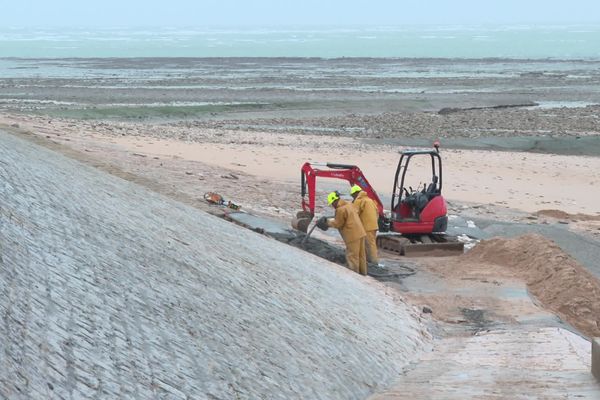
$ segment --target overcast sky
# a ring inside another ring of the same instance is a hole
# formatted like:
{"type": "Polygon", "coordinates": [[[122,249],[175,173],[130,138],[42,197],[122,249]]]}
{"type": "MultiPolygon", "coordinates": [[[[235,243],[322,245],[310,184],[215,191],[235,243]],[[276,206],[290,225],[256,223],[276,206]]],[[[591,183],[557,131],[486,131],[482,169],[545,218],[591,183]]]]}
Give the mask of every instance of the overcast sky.
{"type": "Polygon", "coordinates": [[[600,24],[600,0],[370,0],[363,1],[351,0],[211,0],[58,0],[0,0],[2,25],[16,27],[44,27],[59,26],[70,27],[163,26],[186,27],[225,26],[340,25],[481,24],[538,23],[546,24],[575,23],[600,24]]]}

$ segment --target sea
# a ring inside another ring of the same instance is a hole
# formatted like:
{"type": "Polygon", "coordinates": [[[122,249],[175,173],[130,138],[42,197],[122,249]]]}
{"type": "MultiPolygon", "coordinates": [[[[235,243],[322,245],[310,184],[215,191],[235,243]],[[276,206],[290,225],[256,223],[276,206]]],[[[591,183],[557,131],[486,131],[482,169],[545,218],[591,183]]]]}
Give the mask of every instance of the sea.
{"type": "Polygon", "coordinates": [[[32,29],[0,27],[0,109],[85,108],[101,104],[107,107],[144,106],[197,107],[211,105],[234,107],[240,102],[275,102],[278,93],[287,101],[306,101],[319,92],[344,100],[354,95],[359,100],[364,96],[398,97],[424,94],[441,96],[487,94],[495,96],[527,93],[528,98],[542,107],[584,107],[600,102],[600,25],[547,25],[463,26],[434,26],[207,28],[104,28],[32,29]],[[135,97],[126,93],[114,99],[118,91],[137,90],[135,97]]]}
{"type": "Polygon", "coordinates": [[[522,25],[475,26],[381,26],[343,27],[185,28],[156,27],[150,28],[61,28],[33,29],[29,28],[7,27],[0,28],[0,58],[52,58],[195,57],[199,58],[222,57],[305,57],[331,58],[354,57],[379,58],[454,58],[473,59],[496,58],[525,59],[571,59],[600,60],[600,25],[522,25]]]}

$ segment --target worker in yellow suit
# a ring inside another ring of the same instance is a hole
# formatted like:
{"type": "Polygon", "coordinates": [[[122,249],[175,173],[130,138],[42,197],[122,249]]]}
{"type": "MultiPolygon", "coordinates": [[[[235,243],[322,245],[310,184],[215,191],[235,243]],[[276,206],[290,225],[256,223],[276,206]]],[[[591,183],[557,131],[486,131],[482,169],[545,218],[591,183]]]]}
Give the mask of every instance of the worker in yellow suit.
{"type": "Polygon", "coordinates": [[[379,215],[378,207],[374,200],[370,198],[366,192],[364,192],[360,186],[354,185],[351,189],[350,193],[353,198],[353,203],[354,207],[357,212],[362,223],[363,227],[366,232],[366,250],[368,262],[379,266],[378,250],[376,242],[377,232],[379,227],[378,223],[379,215]]]}
{"type": "Polygon", "coordinates": [[[367,275],[367,265],[365,247],[365,238],[366,234],[359,217],[352,204],[340,199],[338,192],[333,192],[328,195],[328,204],[335,209],[335,218],[322,220],[320,223],[326,222],[326,226],[338,229],[346,245],[346,258],[349,268],[358,273],[363,275],[367,275]]]}

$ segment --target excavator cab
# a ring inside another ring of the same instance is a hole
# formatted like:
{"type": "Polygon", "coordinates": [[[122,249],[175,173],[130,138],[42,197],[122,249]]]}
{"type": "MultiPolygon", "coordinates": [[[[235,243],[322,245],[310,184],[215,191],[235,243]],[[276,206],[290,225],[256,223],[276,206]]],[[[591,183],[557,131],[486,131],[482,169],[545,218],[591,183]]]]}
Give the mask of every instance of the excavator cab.
{"type": "Polygon", "coordinates": [[[435,142],[435,150],[406,150],[402,152],[395,175],[394,185],[391,206],[391,230],[405,234],[421,234],[442,233],[446,231],[447,225],[447,205],[441,194],[442,188],[442,162],[439,152],[439,143],[435,142]],[[430,159],[431,173],[431,179],[429,183],[423,183],[422,187],[413,188],[407,185],[408,168],[415,157],[425,157],[430,159]]]}

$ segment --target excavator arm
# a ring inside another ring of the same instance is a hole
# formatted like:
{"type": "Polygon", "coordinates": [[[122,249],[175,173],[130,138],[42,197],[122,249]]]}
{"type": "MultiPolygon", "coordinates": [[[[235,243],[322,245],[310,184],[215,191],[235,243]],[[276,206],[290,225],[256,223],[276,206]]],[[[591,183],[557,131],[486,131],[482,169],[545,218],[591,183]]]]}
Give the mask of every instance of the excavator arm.
{"type": "Polygon", "coordinates": [[[384,218],[384,207],[379,197],[362,172],[357,166],[351,165],[327,163],[323,164],[305,162],[301,169],[301,183],[302,205],[303,211],[309,213],[314,216],[316,200],[316,181],[318,177],[346,180],[351,186],[358,185],[372,199],[376,202],[380,218],[384,218]]]}

